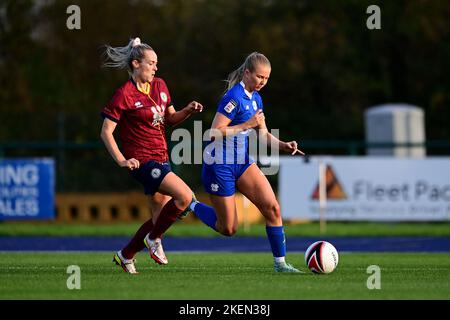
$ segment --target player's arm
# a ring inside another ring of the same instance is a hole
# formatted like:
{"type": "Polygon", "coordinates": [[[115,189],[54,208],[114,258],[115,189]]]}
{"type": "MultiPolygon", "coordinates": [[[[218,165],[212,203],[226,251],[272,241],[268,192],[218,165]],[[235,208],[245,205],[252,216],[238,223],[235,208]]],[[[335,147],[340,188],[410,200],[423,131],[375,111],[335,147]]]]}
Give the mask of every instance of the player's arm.
{"type": "Polygon", "coordinates": [[[269,132],[266,125],[264,118],[262,122],[258,127],[259,135],[262,140],[265,141],[268,146],[278,146],[279,150],[287,153],[291,153],[293,156],[296,152],[302,155],[305,155],[302,151],[298,149],[298,145],[296,141],[285,142],[280,140],[269,132]]]}
{"type": "Polygon", "coordinates": [[[191,101],[186,107],[179,111],[176,111],[174,107],[172,105],[168,107],[166,113],[165,117],[166,123],[172,126],[175,126],[187,119],[191,114],[201,112],[203,111],[203,106],[199,103],[195,101],[191,101]]]}
{"type": "Polygon", "coordinates": [[[232,126],[228,125],[233,121],[223,114],[219,112],[217,112],[213,121],[211,128],[211,134],[210,132],[211,137],[226,136],[230,136],[235,135],[243,131],[253,128],[258,127],[263,120],[264,122],[264,115],[261,109],[254,116],[244,123],[232,126]]]}
{"type": "Polygon", "coordinates": [[[101,130],[101,134],[100,135],[108,151],[116,163],[121,167],[125,167],[132,170],[139,168],[139,162],[137,159],[133,158],[127,160],[120,151],[115,139],[113,133],[117,125],[117,123],[105,117],[103,123],[101,130]]]}

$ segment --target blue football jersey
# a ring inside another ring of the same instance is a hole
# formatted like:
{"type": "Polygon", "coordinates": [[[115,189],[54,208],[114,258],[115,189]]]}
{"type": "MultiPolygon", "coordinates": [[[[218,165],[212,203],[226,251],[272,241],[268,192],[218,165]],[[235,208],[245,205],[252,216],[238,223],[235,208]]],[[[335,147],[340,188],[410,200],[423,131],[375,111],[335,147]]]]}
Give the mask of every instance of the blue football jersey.
{"type": "MultiPolygon", "coordinates": [[[[217,111],[231,120],[230,126],[232,126],[244,123],[256,114],[259,109],[263,110],[263,105],[261,97],[258,92],[254,91],[251,95],[247,90],[245,90],[243,82],[240,82],[227,91],[219,103],[217,111]]],[[[223,138],[222,149],[219,145],[220,141],[215,141],[209,146],[210,151],[206,150],[206,156],[213,156],[217,160],[218,158],[222,159],[223,163],[236,163],[240,164],[249,163],[248,146],[250,130],[245,130],[236,135],[228,136],[224,139],[223,138]]]]}
{"type": "Polygon", "coordinates": [[[243,82],[240,82],[231,88],[222,98],[220,102],[218,107],[217,112],[221,113],[231,120],[230,126],[241,124],[247,121],[256,114],[259,109],[263,109],[263,105],[261,97],[257,91],[255,91],[251,94],[245,90],[243,82]]]}

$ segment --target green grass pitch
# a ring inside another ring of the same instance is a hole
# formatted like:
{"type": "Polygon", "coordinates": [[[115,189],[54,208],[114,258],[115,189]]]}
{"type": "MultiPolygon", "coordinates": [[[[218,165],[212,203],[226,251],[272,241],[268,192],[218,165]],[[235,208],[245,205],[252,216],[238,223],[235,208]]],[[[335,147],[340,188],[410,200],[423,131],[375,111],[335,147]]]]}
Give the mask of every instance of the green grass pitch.
{"type": "MultiPolygon", "coordinates": [[[[141,274],[134,276],[126,274],[122,269],[111,262],[113,253],[12,253],[2,252],[0,256],[0,299],[101,299],[204,300],[266,300],[335,299],[450,299],[450,254],[404,253],[341,253],[338,268],[330,275],[316,275],[310,272],[303,274],[277,274],[272,271],[272,256],[268,253],[180,253],[168,252],[169,266],[158,266],[143,252],[137,256],[137,267],[141,274]],[[66,273],[69,265],[76,265],[80,267],[80,279],[81,289],[68,290],[67,281],[71,274],[66,273]],[[369,290],[367,286],[368,278],[373,274],[366,271],[370,265],[380,266],[380,280],[381,288],[369,290]]],[[[289,253],[287,261],[305,271],[302,253],[289,253]]]]}

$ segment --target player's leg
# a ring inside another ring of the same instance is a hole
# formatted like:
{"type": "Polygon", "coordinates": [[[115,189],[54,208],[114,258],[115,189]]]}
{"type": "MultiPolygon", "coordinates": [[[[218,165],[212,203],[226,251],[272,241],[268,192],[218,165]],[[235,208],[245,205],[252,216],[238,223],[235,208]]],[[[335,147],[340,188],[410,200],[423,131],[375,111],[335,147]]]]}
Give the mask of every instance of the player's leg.
{"type": "Polygon", "coordinates": [[[183,180],[172,172],[167,172],[159,187],[159,193],[172,197],[162,208],[158,218],[149,234],[145,237],[144,242],[149,249],[150,255],[158,264],[167,264],[168,261],[164,253],[161,241],[162,234],[176,221],[178,217],[189,205],[192,199],[192,191],[183,180]]]}
{"type": "Polygon", "coordinates": [[[171,197],[163,194],[159,192],[157,192],[153,195],[149,195],[149,202],[152,214],[152,220],[154,224],[157,220],[163,207],[167,204],[167,202],[171,200],[171,197]]]}
{"type": "Polygon", "coordinates": [[[251,201],[262,213],[266,221],[266,231],[271,247],[274,258],[275,266],[275,271],[280,272],[299,272],[285,261],[286,249],[286,241],[279,204],[270,184],[265,176],[255,163],[253,163],[247,168],[239,178],[236,185],[239,191],[251,201]]]}
{"type": "Polygon", "coordinates": [[[200,203],[195,203],[191,205],[197,217],[204,223],[219,233],[230,236],[236,232],[237,226],[237,217],[235,199],[235,180],[232,166],[212,164],[210,165],[204,163],[202,170],[202,183],[206,192],[210,195],[210,199],[213,205],[213,207],[200,203]]]}
{"type": "Polygon", "coordinates": [[[114,257],[114,262],[122,267],[126,272],[131,273],[137,273],[134,263],[135,259],[134,260],[135,254],[139,252],[145,247],[144,240],[146,236],[152,229],[157,219],[162,208],[170,199],[170,197],[157,192],[153,195],[148,195],[151,211],[153,216],[143,224],[141,226],[137,231],[133,237],[124,248],[116,253],[114,257]]]}
{"type": "Polygon", "coordinates": [[[180,213],[188,207],[192,200],[192,191],[190,188],[182,179],[172,172],[169,172],[165,177],[159,187],[159,193],[172,198],[164,204],[161,210],[158,218],[155,223],[155,226],[151,233],[151,240],[153,237],[160,237],[176,219],[180,213]],[[169,222],[163,223],[167,217],[171,221],[169,222]]]}
{"type": "Polygon", "coordinates": [[[280,208],[278,202],[270,184],[265,176],[255,163],[254,163],[249,166],[238,179],[236,185],[238,190],[248,198],[262,213],[266,221],[266,226],[282,226],[282,220],[280,212],[280,208]]]}
{"type": "Polygon", "coordinates": [[[163,203],[161,202],[166,199],[164,198],[156,192],[164,178],[170,171],[170,167],[169,163],[163,164],[153,161],[148,161],[140,166],[137,170],[130,171],[130,175],[140,183],[143,185],[145,194],[149,196],[150,205],[154,214],[152,218],[151,218],[142,225],[127,245],[121,250],[116,253],[113,260],[117,264],[121,265],[126,272],[135,273],[134,260],[135,254],[143,248],[143,240],[146,236],[154,227],[153,217],[157,216],[163,203]]]}
{"type": "Polygon", "coordinates": [[[152,214],[152,218],[147,221],[141,226],[127,245],[121,250],[122,255],[127,259],[133,259],[136,253],[141,251],[145,247],[144,243],[144,239],[147,234],[152,230],[155,222],[156,222],[161,210],[164,206],[170,199],[170,197],[157,192],[153,195],[149,195],[148,197],[151,210],[152,214]]]}
{"type": "Polygon", "coordinates": [[[228,236],[232,236],[236,233],[238,226],[238,218],[235,199],[235,195],[227,196],[219,196],[210,194],[209,196],[216,214],[217,220],[215,226],[215,230],[216,230],[223,235],[228,236]]]}
{"type": "Polygon", "coordinates": [[[194,198],[189,207],[189,210],[195,213],[196,216],[206,225],[213,229],[213,230],[218,232],[217,228],[216,227],[217,220],[217,216],[214,208],[201,202],[197,201],[194,196],[194,198]]]}

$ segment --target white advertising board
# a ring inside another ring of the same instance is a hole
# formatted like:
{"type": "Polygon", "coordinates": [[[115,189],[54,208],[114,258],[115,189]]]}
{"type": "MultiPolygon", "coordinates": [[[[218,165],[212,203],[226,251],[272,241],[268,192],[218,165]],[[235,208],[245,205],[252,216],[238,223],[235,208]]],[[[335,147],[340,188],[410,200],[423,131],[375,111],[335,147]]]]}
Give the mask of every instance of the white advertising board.
{"type": "Polygon", "coordinates": [[[450,157],[431,157],[420,159],[407,159],[376,157],[311,157],[307,163],[300,158],[280,157],[279,186],[279,195],[283,218],[287,220],[319,220],[321,211],[319,205],[319,161],[325,166],[326,198],[326,203],[322,212],[328,220],[403,221],[450,221],[450,157]]]}

